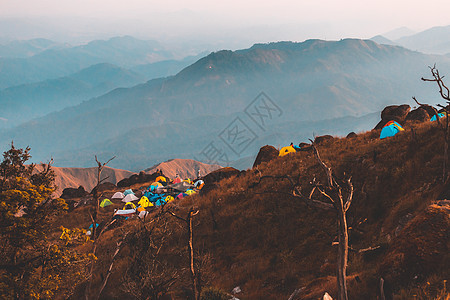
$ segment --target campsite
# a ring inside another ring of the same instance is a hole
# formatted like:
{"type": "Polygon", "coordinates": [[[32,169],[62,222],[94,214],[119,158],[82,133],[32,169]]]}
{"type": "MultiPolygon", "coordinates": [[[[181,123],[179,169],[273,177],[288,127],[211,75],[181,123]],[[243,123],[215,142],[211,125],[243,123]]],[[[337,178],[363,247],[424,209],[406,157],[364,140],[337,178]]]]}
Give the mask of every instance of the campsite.
{"type": "MultiPolygon", "coordinates": [[[[319,299],[325,294],[336,295],[336,221],[333,213],[310,207],[294,192],[289,180],[296,177],[301,193],[311,191],[312,182],[326,182],[316,155],[330,166],[338,181],[351,174],[354,200],[347,213],[349,244],[347,279],[349,299],[364,299],[380,294],[380,277],[383,283],[382,293],[388,298],[405,299],[417,294],[421,297],[445,295],[449,261],[448,240],[450,220],[449,185],[442,181],[442,141],[439,123],[428,118],[423,121],[405,121],[411,110],[404,114],[391,114],[398,122],[387,121],[381,128],[347,137],[316,137],[315,141],[303,142],[298,147],[286,146],[278,150],[271,146],[262,147],[252,169],[241,171],[229,167],[216,170],[199,178],[169,178],[160,172],[142,176],[146,181],[120,187],[109,183],[98,185],[90,194],[65,200],[69,207],[49,220],[48,241],[78,256],[78,263],[74,261],[72,267],[77,275],[58,282],[58,289],[53,288],[53,297],[83,298],[86,294],[103,299],[189,299],[196,296],[202,299],[237,299],[279,299],[297,295],[295,299],[319,299]],[[383,129],[391,125],[403,127],[391,137],[383,137],[383,129]]],[[[63,271],[54,269],[49,275],[65,279],[63,271]]],[[[402,106],[390,106],[383,111],[395,110],[402,106]]]]}

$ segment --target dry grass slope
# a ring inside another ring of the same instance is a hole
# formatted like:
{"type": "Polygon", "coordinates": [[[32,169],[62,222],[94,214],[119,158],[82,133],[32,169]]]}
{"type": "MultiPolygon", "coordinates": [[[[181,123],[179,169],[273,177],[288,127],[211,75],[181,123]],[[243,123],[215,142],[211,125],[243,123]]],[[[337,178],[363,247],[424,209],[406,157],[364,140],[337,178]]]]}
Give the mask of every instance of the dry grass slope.
{"type": "MultiPolygon", "coordinates": [[[[443,291],[443,281],[449,278],[449,229],[449,204],[436,205],[438,196],[450,188],[441,181],[442,167],[443,139],[435,124],[429,123],[414,126],[414,135],[409,129],[392,138],[379,140],[379,132],[368,132],[351,139],[332,139],[318,146],[323,160],[334,169],[335,174],[339,179],[351,174],[355,191],[353,203],[348,213],[348,221],[350,228],[350,247],[348,275],[349,299],[374,299],[378,297],[380,276],[385,279],[388,299],[411,299],[422,290],[429,299],[444,293],[443,299],[448,299],[448,293],[443,291]],[[380,246],[376,250],[359,253],[359,249],[380,246]]],[[[259,176],[253,169],[219,182],[217,188],[203,195],[195,195],[167,205],[165,209],[169,209],[184,217],[191,206],[198,208],[199,214],[194,217],[194,245],[202,285],[230,291],[237,286],[241,287],[240,299],[287,299],[295,289],[303,288],[298,299],[318,299],[326,290],[332,295],[336,295],[335,269],[336,247],[331,244],[336,238],[335,215],[306,207],[303,203],[290,196],[290,184],[285,180],[267,179],[256,185],[259,176]]],[[[154,218],[161,211],[155,210],[145,222],[127,221],[106,232],[100,243],[99,259],[93,285],[99,287],[117,242],[127,230],[132,238],[120,253],[108,285],[102,295],[102,299],[134,299],[130,292],[130,283],[140,276],[142,282],[135,282],[137,287],[144,286],[149,279],[157,280],[156,274],[146,273],[138,266],[151,265],[151,257],[156,252],[145,241],[158,241],[162,246],[157,263],[164,266],[163,274],[178,274],[165,299],[188,299],[192,297],[190,284],[186,225],[170,215],[154,218]],[[145,235],[146,230],[154,230],[155,235],[145,235]]],[[[289,174],[298,181],[305,194],[311,190],[310,182],[315,175],[320,182],[326,180],[311,152],[298,152],[263,163],[258,167],[263,175],[280,175],[289,174]]],[[[80,207],[70,213],[70,218],[64,217],[64,226],[89,226],[88,207],[80,207]]],[[[100,215],[104,222],[110,219],[113,208],[108,208],[100,215]]]]}

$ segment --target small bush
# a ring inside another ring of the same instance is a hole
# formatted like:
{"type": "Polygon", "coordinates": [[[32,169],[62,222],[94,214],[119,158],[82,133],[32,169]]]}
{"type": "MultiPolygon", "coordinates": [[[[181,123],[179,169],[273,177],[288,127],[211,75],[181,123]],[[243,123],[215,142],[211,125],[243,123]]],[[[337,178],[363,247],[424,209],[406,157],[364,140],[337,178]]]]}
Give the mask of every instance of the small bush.
{"type": "Polygon", "coordinates": [[[230,299],[230,296],[225,292],[220,289],[212,287],[208,287],[201,292],[200,299],[203,300],[226,300],[230,299]]]}

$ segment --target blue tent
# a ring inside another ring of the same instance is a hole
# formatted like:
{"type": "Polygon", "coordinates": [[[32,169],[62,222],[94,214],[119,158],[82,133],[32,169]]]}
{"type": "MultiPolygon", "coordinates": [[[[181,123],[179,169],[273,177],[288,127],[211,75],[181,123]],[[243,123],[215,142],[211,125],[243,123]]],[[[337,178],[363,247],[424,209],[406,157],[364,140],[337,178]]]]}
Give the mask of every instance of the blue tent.
{"type": "Polygon", "coordinates": [[[129,194],[133,194],[134,196],[134,192],[130,189],[128,189],[123,192],[123,193],[125,196],[129,194]]]}
{"type": "MultiPolygon", "coordinates": [[[[433,115],[430,120],[431,121],[436,121],[437,120],[436,115],[433,115]]],[[[443,113],[438,113],[439,118],[441,118],[445,116],[445,114],[443,113]]]]}
{"type": "Polygon", "coordinates": [[[380,139],[383,139],[387,137],[391,137],[397,134],[400,130],[397,126],[393,125],[389,125],[384,127],[383,128],[380,135],[380,139]]]}

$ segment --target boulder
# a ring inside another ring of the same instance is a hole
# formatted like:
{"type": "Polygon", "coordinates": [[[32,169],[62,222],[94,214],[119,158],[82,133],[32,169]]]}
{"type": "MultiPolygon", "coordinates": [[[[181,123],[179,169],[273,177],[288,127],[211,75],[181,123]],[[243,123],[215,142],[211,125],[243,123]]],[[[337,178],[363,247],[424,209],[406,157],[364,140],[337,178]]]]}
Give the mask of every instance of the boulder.
{"type": "Polygon", "coordinates": [[[409,105],[405,104],[401,105],[394,105],[385,107],[381,113],[381,119],[384,120],[394,120],[400,123],[404,121],[409,112],[410,112],[411,108],[409,105]]]}
{"type": "MultiPolygon", "coordinates": [[[[115,189],[116,187],[116,185],[110,182],[105,182],[101,184],[100,183],[98,191],[101,193],[102,192],[115,189]]],[[[96,189],[96,187],[94,187],[91,192],[91,194],[94,194],[94,192],[96,189]]]]}
{"type": "Polygon", "coordinates": [[[314,143],[319,144],[325,141],[333,139],[333,136],[329,135],[322,135],[324,136],[319,136],[315,137],[314,142],[314,143]]]}
{"type": "Polygon", "coordinates": [[[268,145],[264,145],[266,146],[261,147],[259,152],[257,156],[253,165],[253,169],[254,168],[259,165],[263,162],[268,162],[277,157],[278,157],[279,151],[277,151],[275,147],[268,145]]]}
{"type": "Polygon", "coordinates": [[[422,106],[409,112],[405,119],[405,121],[417,121],[422,122],[430,120],[430,116],[427,110],[422,106]]]}
{"type": "Polygon", "coordinates": [[[396,121],[402,125],[403,125],[404,121],[405,121],[406,117],[410,111],[411,107],[409,105],[403,104],[405,105],[394,105],[385,107],[381,113],[381,120],[374,128],[374,130],[381,129],[390,121],[392,120],[396,121]]]}
{"type": "Polygon", "coordinates": [[[79,198],[88,195],[83,186],[79,186],[78,188],[66,188],[64,189],[62,194],[60,197],[60,198],[67,199],[79,198]]]}
{"type": "Polygon", "coordinates": [[[357,137],[357,134],[355,132],[351,132],[345,137],[348,138],[353,138],[357,137]]]}
{"type": "Polygon", "coordinates": [[[230,167],[226,167],[214,171],[208,174],[204,177],[201,179],[203,180],[205,184],[203,188],[201,189],[201,193],[206,193],[212,190],[216,187],[218,182],[224,179],[229,178],[233,176],[239,176],[242,172],[234,168],[230,167]]]}

